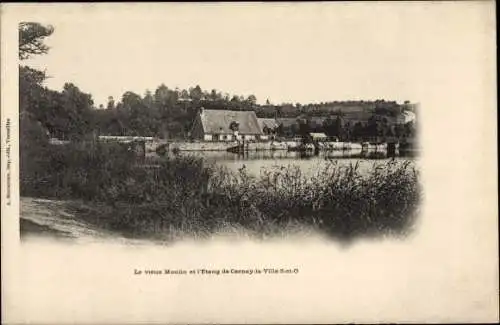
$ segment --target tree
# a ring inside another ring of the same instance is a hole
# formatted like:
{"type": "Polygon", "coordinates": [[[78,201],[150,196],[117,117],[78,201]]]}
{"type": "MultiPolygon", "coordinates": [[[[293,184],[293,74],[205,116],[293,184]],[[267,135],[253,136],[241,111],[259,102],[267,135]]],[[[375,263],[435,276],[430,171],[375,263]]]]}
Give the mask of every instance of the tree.
{"type": "MultiPolygon", "coordinates": [[[[43,86],[43,82],[46,78],[46,73],[26,66],[19,66],[19,90],[20,110],[23,114],[22,127],[26,126],[26,131],[36,129],[27,125],[30,121],[48,130],[51,136],[78,138],[91,131],[93,120],[91,114],[93,103],[91,96],[82,92],[74,85],[70,83],[66,83],[62,92],[50,90],[43,86]]],[[[38,23],[28,22],[19,23],[19,59],[24,60],[34,55],[46,54],[50,48],[44,42],[45,38],[51,35],[54,31],[52,26],[44,26],[38,23]]],[[[23,135],[24,129],[20,130],[23,135]]]]}
{"type": "Polygon", "coordinates": [[[343,129],[342,134],[346,142],[347,141],[351,141],[352,138],[353,128],[349,122],[348,122],[344,125],[343,129]]]}
{"type": "Polygon", "coordinates": [[[35,120],[29,116],[29,114],[25,112],[21,112],[19,118],[20,118],[21,138],[20,144],[22,149],[20,154],[24,154],[23,153],[24,148],[29,148],[30,145],[35,146],[34,148],[42,146],[47,142],[49,136],[48,131],[40,122],[35,120]]]}
{"type": "Polygon", "coordinates": [[[123,108],[126,112],[133,113],[137,113],[141,109],[143,104],[140,95],[130,91],[128,91],[123,94],[121,102],[122,102],[123,108]]]}
{"type": "Polygon", "coordinates": [[[343,121],[340,115],[335,119],[335,120],[333,128],[333,135],[340,137],[343,135],[343,121]]]}
{"type": "Polygon", "coordinates": [[[75,139],[81,139],[86,135],[91,132],[94,126],[93,115],[93,102],[90,95],[82,92],[75,86],[70,83],[66,83],[62,92],[59,92],[43,88],[38,89],[33,87],[32,91],[37,95],[29,100],[28,104],[27,113],[36,121],[46,128],[52,137],[75,139]]]}
{"type": "Polygon", "coordinates": [[[54,29],[51,25],[44,26],[39,23],[31,22],[21,22],[19,25],[19,59],[24,60],[29,58],[34,55],[47,54],[50,48],[47,45],[43,43],[45,38],[53,34],[54,29]]]}
{"type": "Polygon", "coordinates": [[[371,140],[378,136],[378,124],[373,115],[367,122],[365,129],[365,136],[371,140]]]}
{"type": "Polygon", "coordinates": [[[358,121],[354,124],[353,129],[352,135],[354,139],[359,141],[359,140],[363,138],[364,133],[363,131],[363,127],[362,123],[358,121]]]}
{"type": "Polygon", "coordinates": [[[35,102],[41,97],[44,90],[42,84],[46,77],[45,72],[39,71],[26,66],[19,66],[19,94],[20,110],[21,112],[28,111],[34,112],[35,102]]]}
{"type": "Polygon", "coordinates": [[[283,111],[281,106],[277,106],[275,110],[275,114],[277,118],[280,118],[284,116],[283,111]]]}
{"type": "Polygon", "coordinates": [[[297,119],[298,127],[298,131],[299,135],[305,138],[309,135],[310,131],[310,126],[307,119],[303,118],[299,118],[297,119]]]}
{"type": "MultiPolygon", "coordinates": [[[[29,150],[39,147],[40,143],[47,143],[49,135],[45,120],[39,119],[47,115],[43,109],[42,102],[46,102],[50,94],[42,85],[47,76],[45,72],[41,71],[25,66],[19,66],[19,95],[20,117],[20,131],[22,160],[31,155],[29,150]]],[[[18,43],[19,59],[23,60],[27,59],[33,55],[44,54],[48,52],[49,47],[43,43],[45,37],[50,36],[54,30],[52,26],[44,26],[37,23],[23,22],[19,24],[19,39],[18,43]]]]}
{"type": "Polygon", "coordinates": [[[190,88],[189,91],[189,95],[191,99],[195,101],[199,101],[203,99],[203,92],[200,86],[198,85],[197,84],[194,88],[190,88]]]}
{"type": "Polygon", "coordinates": [[[109,96],[108,99],[107,109],[110,109],[111,110],[115,108],[115,102],[112,96],[109,96]]]}
{"type": "Polygon", "coordinates": [[[170,91],[167,86],[164,85],[166,84],[162,84],[156,88],[154,95],[154,102],[157,107],[163,109],[170,103],[169,99],[170,91]]]}
{"type": "Polygon", "coordinates": [[[299,112],[300,114],[304,114],[306,110],[305,111],[305,107],[304,107],[299,103],[297,103],[296,102],[295,107],[298,113],[299,112]]]}
{"type": "Polygon", "coordinates": [[[217,92],[216,89],[212,89],[210,94],[209,95],[209,99],[213,101],[215,101],[221,99],[221,97],[220,93],[217,92]]]}
{"type": "Polygon", "coordinates": [[[183,89],[180,93],[180,98],[184,100],[188,100],[189,98],[189,92],[187,90],[183,89]]]}
{"type": "Polygon", "coordinates": [[[334,122],[329,115],[323,122],[322,125],[323,131],[326,135],[331,136],[332,136],[336,135],[334,129],[334,122]]]}
{"type": "Polygon", "coordinates": [[[145,94],[142,101],[143,101],[144,108],[149,112],[147,113],[153,113],[154,109],[155,111],[154,99],[152,94],[150,90],[146,90],[145,94]]]}
{"type": "Polygon", "coordinates": [[[250,105],[252,108],[255,104],[256,105],[257,100],[256,96],[252,94],[248,96],[247,101],[250,105]]]}

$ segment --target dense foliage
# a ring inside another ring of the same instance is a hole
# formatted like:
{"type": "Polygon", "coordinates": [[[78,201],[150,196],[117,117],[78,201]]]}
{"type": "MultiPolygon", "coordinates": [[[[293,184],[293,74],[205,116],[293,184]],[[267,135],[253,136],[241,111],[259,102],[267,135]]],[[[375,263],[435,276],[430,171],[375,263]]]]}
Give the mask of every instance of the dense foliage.
{"type": "Polygon", "coordinates": [[[215,233],[238,230],[257,236],[274,235],[291,230],[314,230],[339,238],[347,239],[369,235],[404,234],[411,229],[420,198],[420,191],[417,171],[411,162],[391,161],[374,165],[370,172],[362,174],[357,165],[341,166],[332,161],[311,178],[301,174],[300,169],[292,166],[268,170],[260,177],[251,176],[243,170],[237,173],[207,164],[200,158],[189,157],[164,159],[158,168],[149,168],[136,164],[134,157],[120,144],[90,147],[60,146],[44,147],[31,166],[22,171],[21,186],[21,196],[84,200],[87,210],[83,212],[87,221],[104,228],[134,237],[153,237],[166,240],[179,236],[209,236],[215,233]]]}
{"type": "Polygon", "coordinates": [[[126,92],[117,104],[111,97],[106,109],[96,110],[95,115],[96,126],[100,134],[153,136],[167,138],[185,139],[189,137],[189,133],[196,114],[201,107],[208,109],[254,110],[258,117],[293,119],[293,125],[281,126],[281,135],[298,135],[302,124],[307,125],[307,131],[324,132],[331,136],[338,136],[350,140],[381,136],[414,136],[414,127],[411,123],[405,127],[389,122],[406,110],[411,110],[411,106],[407,104],[399,104],[382,100],[369,102],[361,101],[349,101],[302,105],[300,104],[260,105],[256,103],[256,97],[252,95],[246,97],[224,95],[214,89],[210,92],[202,90],[199,85],[188,90],[170,89],[164,85],[160,85],[153,94],[148,90],[143,97],[133,92],[126,92]],[[310,119],[323,116],[323,120],[315,125],[310,119]]]}

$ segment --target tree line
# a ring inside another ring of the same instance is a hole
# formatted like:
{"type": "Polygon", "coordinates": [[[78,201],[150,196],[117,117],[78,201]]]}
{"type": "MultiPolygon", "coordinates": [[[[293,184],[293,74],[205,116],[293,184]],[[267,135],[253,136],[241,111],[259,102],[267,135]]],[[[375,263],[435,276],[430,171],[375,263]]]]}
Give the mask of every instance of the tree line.
{"type": "MultiPolygon", "coordinates": [[[[410,136],[414,134],[414,125],[398,126],[388,121],[404,111],[412,109],[408,102],[400,104],[394,101],[377,100],[373,101],[337,101],[305,104],[295,103],[272,104],[268,99],[264,104],[257,104],[257,97],[252,94],[246,96],[224,93],[215,89],[205,90],[198,85],[185,89],[172,89],[163,84],[159,85],[154,91],[146,90],[142,95],[128,90],[117,100],[109,96],[106,106],[96,107],[91,95],[82,91],[72,83],[66,83],[61,91],[52,90],[42,85],[47,77],[45,72],[36,70],[27,66],[19,65],[20,112],[22,136],[32,138],[33,142],[49,137],[72,140],[80,140],[99,135],[117,135],[150,136],[172,139],[184,139],[188,137],[195,116],[200,108],[232,110],[254,110],[258,117],[296,119],[297,123],[288,128],[282,125],[275,132],[282,135],[289,135],[315,131],[324,132],[328,135],[348,139],[359,139],[376,136],[410,136]],[[310,124],[310,120],[316,117],[326,117],[320,126],[310,124]],[[360,115],[357,122],[351,118],[360,115]],[[366,118],[367,111],[371,117],[366,118]]],[[[26,22],[19,25],[19,59],[22,61],[34,55],[48,54],[49,48],[43,41],[55,31],[53,27],[31,22],[26,22]]]]}
{"type": "Polygon", "coordinates": [[[297,135],[307,139],[311,140],[310,133],[322,133],[331,138],[335,138],[341,141],[353,141],[357,142],[368,141],[384,141],[396,138],[413,138],[416,134],[416,126],[413,121],[408,123],[400,124],[390,123],[387,118],[374,115],[365,121],[349,121],[339,115],[333,118],[331,117],[324,118],[320,123],[313,123],[310,118],[299,118],[296,123],[287,128],[280,125],[274,133],[276,135],[286,137],[297,135]]]}

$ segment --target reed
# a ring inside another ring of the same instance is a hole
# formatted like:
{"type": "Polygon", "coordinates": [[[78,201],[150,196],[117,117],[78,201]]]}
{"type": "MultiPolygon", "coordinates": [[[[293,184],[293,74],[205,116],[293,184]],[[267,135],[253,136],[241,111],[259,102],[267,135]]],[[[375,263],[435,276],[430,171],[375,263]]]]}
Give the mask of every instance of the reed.
{"type": "Polygon", "coordinates": [[[410,231],[417,215],[421,193],[418,172],[412,161],[388,161],[375,163],[371,171],[361,173],[357,164],[340,165],[333,160],[311,177],[306,177],[296,166],[277,167],[265,170],[259,177],[251,176],[244,170],[235,173],[221,167],[206,163],[202,158],[180,157],[163,160],[157,168],[142,168],[127,151],[120,147],[98,146],[92,149],[68,146],[63,148],[48,147],[31,158],[29,166],[34,168],[21,170],[21,194],[26,196],[78,200],[84,202],[87,208],[80,211],[79,215],[97,226],[119,232],[125,236],[169,240],[186,236],[204,238],[217,234],[230,233],[243,233],[252,237],[284,236],[294,232],[319,232],[336,238],[349,239],[362,236],[401,235],[410,231]]]}

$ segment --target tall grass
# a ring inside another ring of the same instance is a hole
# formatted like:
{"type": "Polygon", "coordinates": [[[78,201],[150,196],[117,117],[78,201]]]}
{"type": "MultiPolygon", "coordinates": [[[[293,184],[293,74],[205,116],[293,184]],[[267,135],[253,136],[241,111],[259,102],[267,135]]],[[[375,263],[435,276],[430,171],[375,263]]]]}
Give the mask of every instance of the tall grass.
{"type": "Polygon", "coordinates": [[[420,190],[417,171],[411,161],[398,162],[394,160],[375,164],[370,172],[361,172],[358,164],[342,165],[332,161],[310,178],[302,174],[298,167],[278,167],[264,171],[260,178],[252,178],[242,171],[237,175],[229,175],[216,190],[218,196],[226,199],[233,204],[233,209],[222,215],[228,223],[242,224],[246,227],[264,232],[270,228],[280,228],[292,223],[310,227],[334,236],[348,238],[355,236],[383,233],[402,233],[408,230],[415,218],[420,198],[420,190]],[[236,207],[243,207],[238,211],[234,211],[236,207]]]}
{"type": "Polygon", "coordinates": [[[184,235],[203,237],[226,231],[243,231],[254,236],[266,236],[298,230],[309,230],[322,232],[334,237],[347,238],[370,235],[401,234],[409,230],[417,213],[420,196],[420,190],[417,170],[411,161],[389,161],[375,163],[370,172],[361,172],[357,164],[345,166],[332,161],[310,178],[302,174],[299,168],[292,166],[267,169],[258,177],[252,176],[243,169],[236,173],[215,165],[209,165],[199,158],[183,157],[164,159],[157,168],[146,168],[136,164],[132,155],[119,146],[98,146],[93,149],[68,147],[63,148],[46,147],[42,155],[35,155],[22,172],[22,195],[84,200],[90,204],[86,214],[89,221],[131,237],[154,237],[166,239],[184,235]]]}

